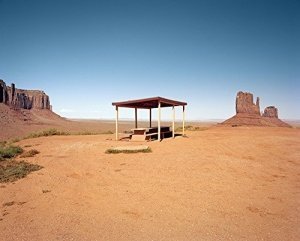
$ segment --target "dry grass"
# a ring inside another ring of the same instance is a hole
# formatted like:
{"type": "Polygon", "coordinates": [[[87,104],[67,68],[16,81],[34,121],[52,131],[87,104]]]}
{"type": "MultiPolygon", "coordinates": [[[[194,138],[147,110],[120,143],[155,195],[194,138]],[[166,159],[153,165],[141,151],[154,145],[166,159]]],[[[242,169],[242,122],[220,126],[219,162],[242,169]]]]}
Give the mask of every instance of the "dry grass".
{"type": "Polygon", "coordinates": [[[44,167],[35,164],[31,164],[24,161],[19,162],[12,160],[14,161],[9,161],[5,164],[7,165],[0,165],[0,183],[2,183],[13,182],[17,180],[25,177],[30,173],[41,169],[44,167]]]}
{"type": "MultiPolygon", "coordinates": [[[[201,127],[197,126],[187,125],[186,127],[185,125],[185,130],[190,131],[203,131],[209,129],[209,127],[201,127]]],[[[175,132],[180,132],[184,129],[181,127],[177,127],[175,130],[175,132]]]]}
{"type": "Polygon", "coordinates": [[[145,149],[131,150],[122,150],[112,149],[108,149],[104,152],[107,154],[116,154],[123,153],[127,154],[140,153],[148,153],[152,152],[151,148],[149,147],[145,149]]]}
{"type": "Polygon", "coordinates": [[[74,134],[72,133],[71,135],[92,135],[107,134],[113,134],[113,133],[110,129],[109,131],[101,132],[93,132],[87,131],[79,132],[75,132],[74,134]]]}
{"type": "Polygon", "coordinates": [[[7,202],[2,205],[4,207],[12,206],[16,203],[13,201],[9,202],[7,202]]]}
{"type": "Polygon", "coordinates": [[[8,145],[10,146],[2,145],[0,147],[0,162],[2,159],[2,161],[6,159],[12,158],[22,153],[23,151],[24,150],[20,147],[18,146],[8,145]]]}
{"type": "Polygon", "coordinates": [[[31,150],[25,152],[20,155],[20,157],[24,158],[31,157],[36,156],[34,155],[41,153],[35,149],[31,149],[31,150]]]}
{"type": "Polygon", "coordinates": [[[0,142],[0,146],[3,143],[7,144],[8,143],[15,143],[25,139],[29,139],[42,137],[55,136],[59,136],[78,135],[94,135],[107,134],[111,134],[115,133],[110,130],[102,132],[95,132],[87,131],[77,132],[73,132],[61,131],[54,128],[52,128],[39,132],[35,132],[31,133],[24,137],[20,137],[11,139],[8,141],[6,141],[0,142]]]}
{"type": "Polygon", "coordinates": [[[114,132],[110,130],[108,131],[103,132],[100,134],[114,134],[114,132]]]}
{"type": "Polygon", "coordinates": [[[57,130],[57,129],[52,128],[41,132],[32,133],[25,137],[23,138],[26,139],[37,138],[39,137],[46,136],[63,135],[70,135],[70,133],[69,132],[61,131],[57,130]]]}
{"type": "Polygon", "coordinates": [[[39,153],[37,150],[31,150],[23,153],[22,147],[3,144],[1,144],[0,147],[0,183],[11,182],[17,180],[26,176],[31,172],[36,171],[42,168],[41,166],[28,163],[24,161],[20,161],[20,162],[14,160],[15,157],[22,153],[22,157],[30,157],[35,155],[39,153]]]}

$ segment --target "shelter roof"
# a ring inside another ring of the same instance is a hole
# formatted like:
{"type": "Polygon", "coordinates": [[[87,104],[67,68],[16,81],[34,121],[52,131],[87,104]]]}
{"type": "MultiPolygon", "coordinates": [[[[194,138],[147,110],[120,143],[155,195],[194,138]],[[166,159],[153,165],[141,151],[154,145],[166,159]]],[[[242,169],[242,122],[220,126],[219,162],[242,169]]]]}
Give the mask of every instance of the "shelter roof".
{"type": "Polygon", "coordinates": [[[185,102],[178,101],[164,98],[162,97],[152,97],[150,98],[140,99],[124,101],[122,102],[113,102],[112,105],[119,107],[135,108],[146,109],[154,108],[158,108],[159,102],[161,105],[161,107],[183,106],[187,105],[187,103],[185,102]]]}

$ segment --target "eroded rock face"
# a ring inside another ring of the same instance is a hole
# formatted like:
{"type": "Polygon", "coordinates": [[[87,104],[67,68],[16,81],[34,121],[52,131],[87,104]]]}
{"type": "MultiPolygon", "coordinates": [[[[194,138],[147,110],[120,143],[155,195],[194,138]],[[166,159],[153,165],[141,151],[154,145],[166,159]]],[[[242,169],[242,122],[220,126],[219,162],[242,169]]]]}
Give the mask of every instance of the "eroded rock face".
{"type": "Polygon", "coordinates": [[[3,103],[8,105],[15,109],[47,109],[51,110],[49,96],[44,93],[43,91],[35,90],[24,90],[15,88],[14,84],[11,85],[11,87],[7,86],[3,80],[0,80],[0,103],[3,103]]]}
{"type": "Polygon", "coordinates": [[[246,92],[245,93],[241,91],[237,93],[236,100],[236,114],[243,113],[258,115],[260,115],[260,108],[259,103],[259,99],[257,96],[256,103],[255,105],[253,102],[253,94],[246,92]]]}
{"type": "Polygon", "coordinates": [[[229,125],[234,127],[237,126],[260,126],[287,127],[291,127],[290,125],[284,122],[278,118],[278,111],[276,107],[272,106],[266,107],[262,116],[260,113],[259,98],[257,98],[255,105],[253,102],[253,95],[250,93],[244,92],[239,91],[236,97],[236,115],[226,120],[221,124],[225,125],[229,125]]]}
{"type": "Polygon", "coordinates": [[[7,99],[6,96],[7,98],[7,90],[6,85],[4,81],[0,79],[0,103],[6,103],[7,99]]]}
{"type": "Polygon", "coordinates": [[[277,118],[278,118],[278,109],[274,106],[268,106],[270,107],[266,107],[262,116],[264,117],[277,118]]]}

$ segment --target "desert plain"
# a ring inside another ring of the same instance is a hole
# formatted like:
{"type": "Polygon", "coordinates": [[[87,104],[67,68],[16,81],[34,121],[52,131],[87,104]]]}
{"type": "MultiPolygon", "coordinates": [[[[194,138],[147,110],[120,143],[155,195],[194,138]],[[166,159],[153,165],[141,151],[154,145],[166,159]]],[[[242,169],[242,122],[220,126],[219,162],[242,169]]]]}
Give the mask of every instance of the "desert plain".
{"type": "Polygon", "coordinates": [[[34,148],[41,153],[25,160],[31,163],[38,164],[44,168],[12,183],[0,183],[0,228],[1,240],[138,240],[300,240],[300,128],[264,127],[229,127],[214,125],[206,126],[198,131],[186,131],[187,136],[142,143],[123,141],[114,141],[114,134],[54,136],[22,140],[16,144],[27,150],[34,148]],[[105,154],[106,149],[117,146],[146,145],[151,148],[152,153],[116,154],[105,154]]]}

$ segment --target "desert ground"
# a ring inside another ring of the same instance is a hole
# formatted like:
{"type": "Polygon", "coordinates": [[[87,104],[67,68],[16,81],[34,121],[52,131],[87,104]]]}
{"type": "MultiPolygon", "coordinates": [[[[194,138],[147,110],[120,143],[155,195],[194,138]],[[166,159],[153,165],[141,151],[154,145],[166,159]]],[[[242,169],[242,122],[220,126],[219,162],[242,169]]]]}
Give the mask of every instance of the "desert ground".
{"type": "Polygon", "coordinates": [[[33,148],[38,150],[41,154],[25,159],[29,162],[45,167],[13,183],[0,183],[0,226],[1,240],[171,240],[300,240],[300,128],[250,127],[223,127],[219,126],[200,131],[187,131],[187,137],[179,137],[145,143],[152,148],[152,153],[118,154],[105,154],[106,149],[117,146],[146,144],[114,140],[114,134],[40,137],[21,141],[16,143],[26,150],[33,148]]]}

